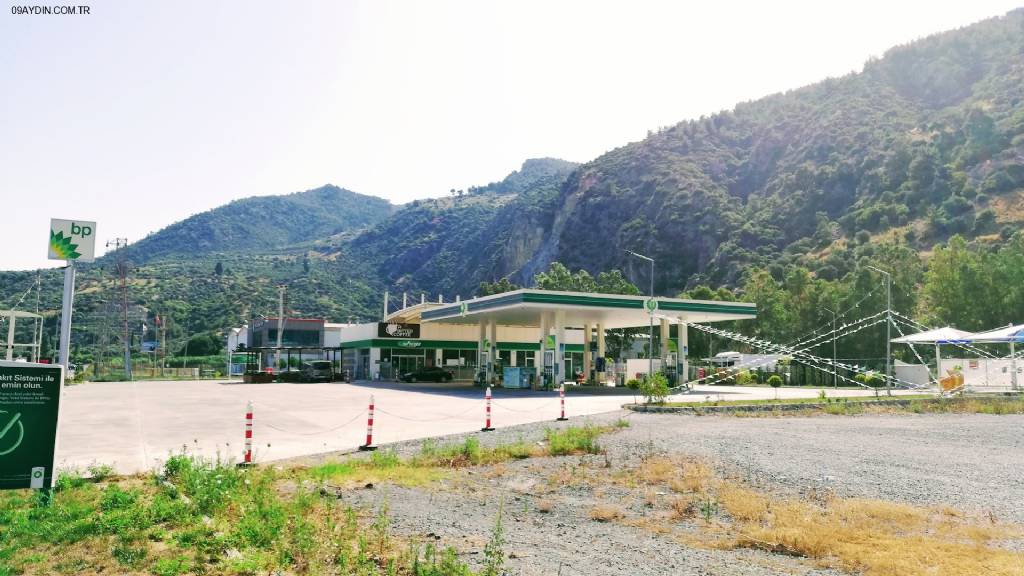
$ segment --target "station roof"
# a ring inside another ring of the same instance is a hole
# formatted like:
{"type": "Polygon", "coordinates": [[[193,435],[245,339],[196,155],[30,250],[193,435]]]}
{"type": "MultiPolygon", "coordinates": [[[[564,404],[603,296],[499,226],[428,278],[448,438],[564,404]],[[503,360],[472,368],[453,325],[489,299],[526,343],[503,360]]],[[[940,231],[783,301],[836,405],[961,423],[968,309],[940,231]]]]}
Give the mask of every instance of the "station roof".
{"type": "MultiPolygon", "coordinates": [[[[564,313],[564,327],[582,327],[586,324],[600,323],[607,329],[648,326],[651,317],[645,307],[650,299],[646,296],[551,291],[532,289],[521,289],[515,291],[438,306],[420,311],[421,322],[434,322],[458,324],[476,324],[482,321],[495,321],[500,325],[509,326],[540,327],[542,314],[564,313]]],[[[756,307],[753,303],[710,301],[655,297],[657,316],[679,319],[685,322],[709,322],[756,318],[756,307]]]]}

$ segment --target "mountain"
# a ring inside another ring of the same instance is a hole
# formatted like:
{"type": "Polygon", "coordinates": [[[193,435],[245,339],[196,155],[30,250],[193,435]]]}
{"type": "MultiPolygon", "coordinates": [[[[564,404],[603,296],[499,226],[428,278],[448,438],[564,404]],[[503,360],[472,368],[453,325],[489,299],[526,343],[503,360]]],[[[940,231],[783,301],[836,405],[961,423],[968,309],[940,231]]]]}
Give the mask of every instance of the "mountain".
{"type": "Polygon", "coordinates": [[[432,294],[471,296],[481,282],[519,272],[538,251],[546,230],[550,229],[561,186],[578,164],[550,158],[526,160],[520,169],[498,182],[457,192],[448,198],[415,201],[403,207],[390,218],[361,234],[345,245],[345,249],[375,263],[379,279],[396,290],[423,291],[432,294]]]}
{"type": "MultiPolygon", "coordinates": [[[[554,261],[594,274],[619,267],[636,285],[647,285],[647,264],[625,254],[630,249],[656,259],[655,292],[673,295],[702,284],[746,288],[753,270],[762,286],[793,276],[800,284],[849,278],[859,259],[898,254],[909,273],[900,280],[911,294],[921,279],[920,255],[940,254],[953,234],[968,239],[956,252],[983,255],[988,247],[1004,245],[1024,223],[1024,9],[897,47],[866,63],[862,71],[738,105],[733,109],[661,129],[581,165],[549,158],[529,160],[501,181],[393,208],[385,201],[330,186],[291,195],[240,200],[174,224],[132,245],[131,299],[153,313],[169,314],[178,325],[175,338],[199,332],[220,332],[256,313],[276,313],[276,285],[288,286],[287,305],[295,315],[376,318],[384,289],[450,296],[473,294],[481,282],[504,278],[527,285],[554,261]]],[[[76,308],[76,343],[87,345],[97,339],[95,326],[109,324],[109,302],[116,300],[109,258],[81,271],[76,308]]],[[[0,273],[0,303],[6,307],[30,292],[35,273],[0,273]]],[[[47,314],[50,335],[60,299],[59,271],[42,273],[41,307],[47,314]]],[[[859,276],[843,285],[870,291],[873,279],[859,276]]],[[[808,303],[807,325],[818,323],[818,310],[808,303]]],[[[913,311],[917,301],[901,303],[899,310],[913,311]]],[[[980,255],[978,270],[991,268],[980,255]]]]}
{"type": "Polygon", "coordinates": [[[803,264],[827,278],[841,276],[853,266],[850,247],[882,237],[900,238],[923,251],[954,233],[997,242],[1001,228],[1019,229],[1024,216],[1019,209],[1024,183],[1024,9],[1007,15],[891,49],[880,59],[867,62],[864,71],[739,105],[732,110],[670,127],[588,162],[572,174],[556,203],[558,209],[542,250],[570,267],[598,271],[631,265],[625,248],[648,254],[658,260],[657,291],[669,292],[701,282],[735,284],[748,266],[803,264]]]}
{"type": "Polygon", "coordinates": [[[139,264],[157,259],[223,252],[256,252],[281,249],[298,244],[311,242],[346,232],[352,232],[381,222],[392,213],[393,207],[389,202],[380,198],[360,194],[328,184],[319,188],[285,195],[264,196],[245,198],[193,216],[169,226],[133,244],[130,249],[130,258],[139,264]]]}

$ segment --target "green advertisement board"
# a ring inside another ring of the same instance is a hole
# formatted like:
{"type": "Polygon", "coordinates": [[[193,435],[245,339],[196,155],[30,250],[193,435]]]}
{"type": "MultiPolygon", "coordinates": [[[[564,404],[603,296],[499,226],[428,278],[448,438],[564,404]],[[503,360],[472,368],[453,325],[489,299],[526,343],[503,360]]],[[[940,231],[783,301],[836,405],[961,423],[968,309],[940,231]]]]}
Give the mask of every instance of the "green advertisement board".
{"type": "Polygon", "coordinates": [[[58,419],[63,378],[61,366],[12,362],[0,362],[0,489],[51,488],[53,480],[58,419]]]}

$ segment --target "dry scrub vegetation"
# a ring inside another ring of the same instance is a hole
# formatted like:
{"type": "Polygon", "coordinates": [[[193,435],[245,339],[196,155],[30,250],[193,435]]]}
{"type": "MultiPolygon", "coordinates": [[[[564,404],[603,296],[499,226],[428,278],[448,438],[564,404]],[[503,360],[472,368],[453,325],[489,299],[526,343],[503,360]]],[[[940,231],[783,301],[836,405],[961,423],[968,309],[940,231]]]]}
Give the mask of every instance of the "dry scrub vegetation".
{"type": "Polygon", "coordinates": [[[592,485],[606,478],[609,483],[633,489],[648,510],[633,515],[616,505],[598,502],[590,511],[592,520],[617,522],[673,537],[685,545],[719,549],[749,548],[810,559],[818,565],[872,576],[993,575],[1024,575],[1024,555],[1009,548],[1024,544],[1024,526],[1000,524],[993,515],[974,517],[949,509],[919,507],[875,500],[838,498],[831,494],[812,494],[802,497],[777,497],[747,486],[738,480],[719,477],[706,461],[679,457],[653,456],[644,458],[638,466],[605,476],[596,473],[589,476],[592,485]]]}

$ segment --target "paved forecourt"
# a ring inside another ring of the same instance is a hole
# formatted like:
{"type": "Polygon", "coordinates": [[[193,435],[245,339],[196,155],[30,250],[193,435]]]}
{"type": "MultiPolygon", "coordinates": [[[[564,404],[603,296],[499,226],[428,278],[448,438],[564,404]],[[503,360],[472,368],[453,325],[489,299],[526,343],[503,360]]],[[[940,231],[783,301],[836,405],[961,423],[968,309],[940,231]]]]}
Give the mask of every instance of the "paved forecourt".
{"type": "MultiPolygon", "coordinates": [[[[190,381],[143,381],[82,384],[65,389],[57,457],[58,468],[83,468],[95,463],[111,465],[124,474],[157,468],[170,454],[185,450],[200,456],[238,461],[243,453],[245,404],[251,399],[254,406],[254,459],[259,462],[330,451],[354,449],[365,442],[367,405],[371,394],[375,396],[374,444],[378,444],[478,430],[484,423],[483,389],[462,385],[437,385],[370,382],[315,384],[243,384],[239,382],[190,381]]],[[[555,419],[559,414],[558,393],[495,389],[492,410],[494,427],[500,427],[555,419]]],[[[635,399],[626,390],[604,390],[594,394],[570,391],[567,395],[567,415],[571,418],[616,410],[635,399]]],[[[677,399],[754,399],[775,397],[775,389],[759,387],[705,386],[677,399]]],[[[780,389],[781,398],[814,397],[818,389],[780,389]]],[[[871,391],[838,390],[837,395],[862,395],[871,391]]]]}

